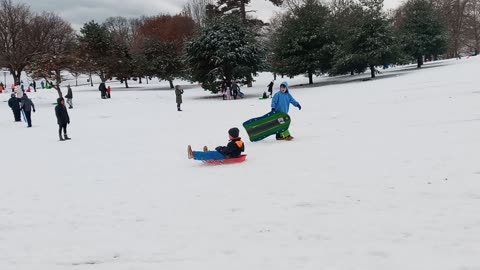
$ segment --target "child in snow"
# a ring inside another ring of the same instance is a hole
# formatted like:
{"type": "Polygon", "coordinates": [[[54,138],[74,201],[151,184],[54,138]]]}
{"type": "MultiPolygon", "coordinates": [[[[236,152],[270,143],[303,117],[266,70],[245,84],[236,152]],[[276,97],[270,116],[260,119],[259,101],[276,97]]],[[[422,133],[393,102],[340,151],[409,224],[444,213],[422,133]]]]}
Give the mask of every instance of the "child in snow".
{"type": "MultiPolygon", "coordinates": [[[[296,107],[301,111],[301,106],[291,95],[288,90],[288,84],[285,80],[280,86],[280,90],[273,96],[271,105],[272,109],[272,112],[276,111],[281,112],[288,113],[290,103],[296,107]]],[[[291,140],[293,139],[288,130],[281,133],[276,133],[276,140],[291,140]]]]}
{"type": "Polygon", "coordinates": [[[59,140],[62,141],[66,140],[70,140],[70,139],[67,135],[67,125],[70,124],[70,120],[67,109],[65,105],[65,103],[64,99],[60,97],[60,98],[57,99],[57,104],[55,108],[55,112],[57,120],[57,124],[59,125],[59,140]],[[63,129],[64,137],[62,137],[62,136],[62,131],[63,129]]]}
{"type": "Polygon", "coordinates": [[[188,147],[188,158],[198,160],[219,160],[229,158],[235,158],[240,156],[242,152],[244,152],[245,148],[243,142],[239,136],[239,129],[235,127],[228,130],[229,138],[229,143],[225,146],[219,146],[215,148],[215,151],[208,151],[208,149],[205,145],[203,151],[192,151],[190,144],[188,147]]]}
{"type": "Polygon", "coordinates": [[[184,92],[180,85],[176,85],[175,87],[175,91],[177,107],[177,111],[182,111],[181,109],[182,99],[182,95],[184,92]]]}

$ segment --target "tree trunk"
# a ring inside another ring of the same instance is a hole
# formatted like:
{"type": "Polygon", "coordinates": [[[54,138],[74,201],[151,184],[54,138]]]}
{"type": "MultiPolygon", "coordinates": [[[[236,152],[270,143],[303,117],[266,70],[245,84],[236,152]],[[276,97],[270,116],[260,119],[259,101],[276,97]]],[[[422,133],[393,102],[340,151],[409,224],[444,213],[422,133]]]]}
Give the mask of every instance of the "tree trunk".
{"type": "Polygon", "coordinates": [[[277,73],[275,71],[273,75],[274,75],[274,80],[278,79],[277,78],[277,73]]]}
{"type": "Polygon", "coordinates": [[[139,84],[142,84],[142,77],[139,77],[139,84]]]}
{"type": "Polygon", "coordinates": [[[126,88],[129,88],[128,81],[126,78],[124,79],[126,88]]]}
{"type": "Polygon", "coordinates": [[[78,76],[74,77],[76,78],[76,86],[78,86],[78,76]]]}
{"type": "Polygon", "coordinates": [[[93,83],[91,73],[89,75],[89,79],[91,86],[92,87],[93,87],[93,83]]]}
{"type": "Polygon", "coordinates": [[[173,89],[175,88],[173,82],[173,80],[168,80],[170,85],[170,88],[173,89]]]}
{"type": "Polygon", "coordinates": [[[242,21],[245,25],[247,24],[246,13],[246,7],[245,0],[240,0],[240,13],[242,21]]]}
{"type": "Polygon", "coordinates": [[[21,77],[21,70],[19,71],[12,69],[11,70],[11,74],[13,75],[14,81],[14,85],[20,85],[21,77]]]}
{"type": "Polygon", "coordinates": [[[370,65],[371,74],[371,78],[375,78],[375,66],[374,65],[370,65]]]}
{"type": "Polygon", "coordinates": [[[417,58],[417,68],[421,68],[421,67],[423,64],[423,58],[424,57],[420,56],[417,58]]]}
{"type": "Polygon", "coordinates": [[[308,72],[309,82],[309,84],[313,84],[313,72],[309,71],[311,72],[308,72]]]}
{"type": "Polygon", "coordinates": [[[354,75],[354,71],[352,70],[350,73],[351,77],[352,76],[354,75]]]}
{"type": "Polygon", "coordinates": [[[146,78],[145,77],[147,85],[149,84],[149,80],[147,75],[146,78]]]}

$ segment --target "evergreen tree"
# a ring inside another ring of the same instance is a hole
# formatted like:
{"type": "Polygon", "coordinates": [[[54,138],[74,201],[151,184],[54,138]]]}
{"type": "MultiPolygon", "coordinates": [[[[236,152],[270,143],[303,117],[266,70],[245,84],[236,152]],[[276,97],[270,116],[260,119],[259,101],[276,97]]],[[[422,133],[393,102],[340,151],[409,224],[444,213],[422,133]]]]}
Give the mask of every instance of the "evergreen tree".
{"type": "Polygon", "coordinates": [[[352,75],[355,73],[363,73],[367,68],[364,60],[354,53],[356,49],[353,40],[355,37],[356,28],[361,24],[363,13],[362,7],[355,0],[333,0],[331,8],[332,12],[331,27],[334,36],[335,44],[335,51],[332,63],[332,69],[329,71],[330,75],[339,75],[349,73],[352,75]]]}
{"type": "MultiPolygon", "coordinates": [[[[243,23],[247,25],[248,21],[246,7],[249,4],[251,0],[217,0],[216,5],[207,5],[207,15],[239,15],[243,23]]],[[[283,2],[283,0],[267,0],[277,6],[280,6],[283,2]]]]}
{"type": "Polygon", "coordinates": [[[313,75],[320,72],[327,72],[331,67],[331,60],[333,56],[334,49],[332,36],[328,22],[330,18],[330,12],[328,8],[316,0],[307,0],[305,4],[289,13],[285,16],[282,22],[282,26],[278,28],[274,36],[273,59],[273,68],[275,72],[290,76],[294,76],[300,74],[308,74],[310,84],[313,84],[313,75]]]}
{"type": "Polygon", "coordinates": [[[416,59],[418,68],[420,68],[423,64],[423,57],[426,56],[432,55],[436,56],[445,52],[448,47],[448,42],[446,25],[441,18],[439,13],[434,9],[432,4],[427,0],[410,0],[405,4],[404,8],[399,10],[403,13],[400,17],[399,28],[403,48],[407,54],[416,59]]]}
{"type": "Polygon", "coordinates": [[[361,64],[365,67],[370,68],[372,78],[375,78],[376,72],[375,66],[388,64],[395,61],[398,54],[398,50],[394,35],[392,24],[387,18],[385,14],[382,10],[383,6],[383,0],[360,0],[362,11],[361,20],[356,28],[351,30],[351,38],[348,39],[349,44],[347,46],[352,49],[338,61],[350,62],[357,66],[361,64]]]}
{"type": "Polygon", "coordinates": [[[93,21],[84,24],[80,31],[81,35],[79,38],[81,54],[83,54],[86,60],[85,62],[85,66],[88,71],[92,73],[96,73],[100,78],[104,82],[113,76],[112,65],[115,58],[114,55],[114,41],[111,34],[106,27],[95,22],[93,21]]]}
{"type": "Polygon", "coordinates": [[[191,80],[200,82],[205,90],[209,90],[216,94],[219,91],[222,80],[247,80],[260,69],[262,61],[262,54],[258,46],[252,31],[245,27],[238,17],[230,16],[218,18],[210,20],[202,30],[195,36],[185,44],[185,48],[186,60],[190,68],[191,76],[191,80]]]}

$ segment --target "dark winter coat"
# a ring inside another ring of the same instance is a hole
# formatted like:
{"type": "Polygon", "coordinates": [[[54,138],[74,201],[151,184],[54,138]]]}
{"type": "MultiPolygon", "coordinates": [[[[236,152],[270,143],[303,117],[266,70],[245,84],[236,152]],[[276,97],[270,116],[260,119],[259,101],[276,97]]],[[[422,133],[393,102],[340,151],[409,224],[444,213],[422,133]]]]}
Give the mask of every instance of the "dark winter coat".
{"type": "Polygon", "coordinates": [[[69,87],[68,86],[67,95],[66,94],[65,98],[72,99],[73,97],[72,89],[69,87]]]}
{"type": "Polygon", "coordinates": [[[55,115],[56,113],[57,121],[58,125],[63,125],[70,124],[70,121],[68,113],[66,106],[60,103],[55,107],[55,115]]]}
{"type": "Polygon", "coordinates": [[[16,97],[11,97],[8,102],[9,107],[14,111],[19,111],[20,109],[20,99],[16,97]]]}
{"type": "Polygon", "coordinates": [[[181,104],[182,102],[182,94],[184,93],[183,89],[182,89],[178,87],[176,87],[175,90],[176,98],[176,102],[177,104],[181,104]]]}
{"type": "Polygon", "coordinates": [[[101,93],[106,93],[107,89],[105,85],[106,84],[102,82],[99,86],[99,91],[103,92],[101,93]]]}
{"type": "Polygon", "coordinates": [[[272,93],[273,91],[273,87],[274,83],[273,82],[270,82],[269,86],[268,84],[268,92],[272,93]]]}
{"type": "Polygon", "coordinates": [[[32,109],[33,107],[33,111],[35,111],[35,107],[33,102],[25,95],[21,98],[21,108],[26,112],[30,112],[32,109]]]}
{"type": "Polygon", "coordinates": [[[224,158],[235,158],[240,156],[243,151],[244,153],[245,148],[244,144],[240,137],[231,140],[227,145],[228,146],[220,146],[216,148],[217,151],[221,153],[226,157],[224,158]]]}

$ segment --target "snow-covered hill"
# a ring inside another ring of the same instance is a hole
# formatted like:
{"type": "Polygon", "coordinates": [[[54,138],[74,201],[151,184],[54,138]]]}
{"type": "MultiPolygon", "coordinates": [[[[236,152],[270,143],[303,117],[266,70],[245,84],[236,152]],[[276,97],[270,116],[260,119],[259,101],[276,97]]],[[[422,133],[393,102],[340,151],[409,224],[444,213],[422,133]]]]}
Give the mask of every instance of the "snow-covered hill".
{"type": "Polygon", "coordinates": [[[209,166],[187,159],[186,146],[190,144],[197,149],[227,144],[227,129],[237,125],[245,138],[242,122],[270,111],[270,100],[258,100],[272,78],[270,74],[261,74],[253,88],[245,88],[246,99],[226,101],[205,92],[195,85],[185,85],[183,112],[176,112],[175,96],[166,83],[142,85],[131,81],[132,89],[127,90],[119,83],[112,84],[112,100],[101,100],[96,87],[74,87],[74,109],[70,111],[69,142],[59,142],[53,104],[57,95],[50,89],[30,94],[37,107],[31,130],[23,123],[14,123],[12,114],[6,103],[10,94],[0,94],[1,167],[0,172],[0,270],[113,269],[198,269],[261,270],[336,269],[441,270],[480,269],[480,207],[480,88],[479,83],[480,57],[427,64],[421,71],[407,66],[384,72],[376,80],[362,81],[365,76],[317,78],[315,86],[299,85],[309,80],[301,76],[290,80],[292,94],[302,105],[302,110],[291,107],[293,142],[277,141],[271,137],[257,143],[246,142],[247,161],[236,165],[209,166]]]}

